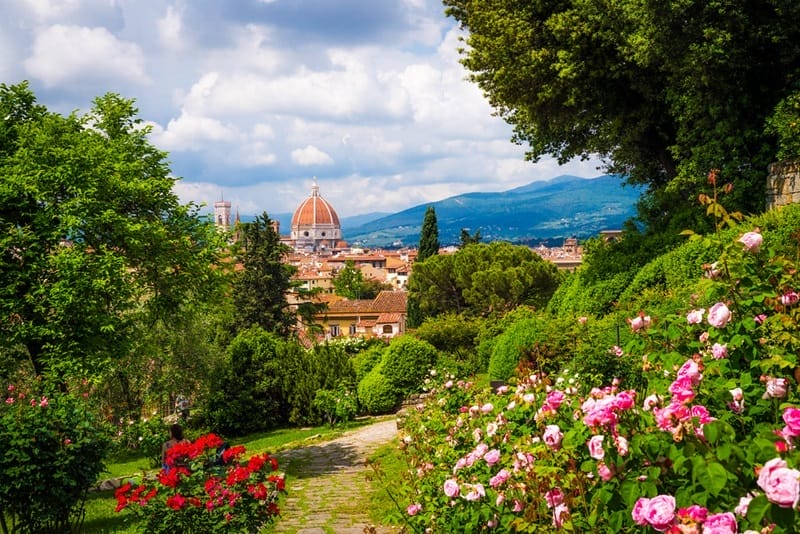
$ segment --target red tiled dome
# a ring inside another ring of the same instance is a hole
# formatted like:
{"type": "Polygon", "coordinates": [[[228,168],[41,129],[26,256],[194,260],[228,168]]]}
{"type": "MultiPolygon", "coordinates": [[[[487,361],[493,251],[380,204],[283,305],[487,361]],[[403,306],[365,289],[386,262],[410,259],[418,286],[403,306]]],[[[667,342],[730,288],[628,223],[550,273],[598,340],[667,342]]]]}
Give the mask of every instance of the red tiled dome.
{"type": "Polygon", "coordinates": [[[324,225],[332,225],[336,227],[340,227],[339,217],[334,209],[324,198],[319,195],[319,187],[314,183],[311,196],[303,201],[298,207],[294,213],[291,224],[293,228],[301,226],[324,225]]]}

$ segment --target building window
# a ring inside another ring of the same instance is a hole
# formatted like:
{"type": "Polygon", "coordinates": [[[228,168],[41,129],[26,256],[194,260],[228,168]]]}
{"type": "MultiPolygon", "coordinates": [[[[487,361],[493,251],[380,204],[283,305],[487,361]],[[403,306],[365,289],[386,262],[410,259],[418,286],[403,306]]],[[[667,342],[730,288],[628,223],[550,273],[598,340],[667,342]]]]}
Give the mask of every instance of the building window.
{"type": "Polygon", "coordinates": [[[350,324],[349,329],[349,333],[351,336],[356,334],[357,330],[356,329],[356,324],[352,323],[354,324],[350,324]]]}
{"type": "Polygon", "coordinates": [[[306,238],[307,237],[309,236],[309,232],[308,231],[304,231],[303,234],[306,238]]]}
{"type": "Polygon", "coordinates": [[[333,337],[337,337],[341,335],[339,325],[330,325],[330,335],[333,337]]]}
{"type": "Polygon", "coordinates": [[[326,232],[323,231],[321,234],[323,238],[324,237],[326,236],[326,232]]]}
{"type": "Polygon", "coordinates": [[[393,332],[393,326],[389,324],[385,325],[384,324],[382,328],[383,334],[392,334],[393,332]]]}

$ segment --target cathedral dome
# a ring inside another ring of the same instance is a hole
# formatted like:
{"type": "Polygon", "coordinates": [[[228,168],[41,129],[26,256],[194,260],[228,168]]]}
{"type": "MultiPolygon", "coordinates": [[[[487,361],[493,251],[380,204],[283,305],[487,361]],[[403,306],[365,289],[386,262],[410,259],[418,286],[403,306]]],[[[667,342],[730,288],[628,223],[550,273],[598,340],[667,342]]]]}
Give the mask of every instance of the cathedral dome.
{"type": "Polygon", "coordinates": [[[340,228],[339,217],[334,209],[319,193],[319,187],[314,183],[311,196],[304,200],[298,207],[294,213],[291,224],[293,228],[297,226],[326,225],[333,225],[340,228]]]}
{"type": "Polygon", "coordinates": [[[319,193],[319,188],[315,182],[310,196],[301,203],[295,211],[291,223],[291,239],[295,241],[295,249],[317,251],[334,248],[341,237],[341,227],[338,215],[334,209],[319,193]]]}

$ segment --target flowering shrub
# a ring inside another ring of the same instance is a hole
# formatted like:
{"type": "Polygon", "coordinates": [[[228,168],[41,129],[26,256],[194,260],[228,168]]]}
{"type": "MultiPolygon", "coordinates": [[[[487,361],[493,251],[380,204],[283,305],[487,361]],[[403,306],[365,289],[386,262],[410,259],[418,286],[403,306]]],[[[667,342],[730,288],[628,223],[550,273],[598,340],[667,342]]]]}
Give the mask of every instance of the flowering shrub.
{"type": "Polygon", "coordinates": [[[148,459],[152,467],[161,466],[161,448],[167,434],[167,424],[154,412],[150,417],[143,417],[137,420],[130,418],[120,418],[117,423],[112,441],[112,447],[115,452],[129,451],[133,450],[142,452],[148,459]]]}
{"type": "Polygon", "coordinates": [[[87,491],[97,480],[104,468],[103,459],[109,446],[109,437],[103,426],[96,424],[100,419],[84,398],[58,392],[34,393],[16,385],[8,385],[0,409],[0,482],[0,529],[4,532],[69,532],[78,528],[83,516],[82,511],[87,491]]]}
{"type": "Polygon", "coordinates": [[[727,245],[718,261],[705,269],[706,274],[686,308],[660,318],[643,311],[629,318],[630,343],[611,349],[616,356],[641,365],[646,385],[634,388],[615,379],[604,387],[585,387],[566,369],[555,375],[528,374],[495,391],[475,389],[471,384],[444,378],[427,402],[408,414],[404,422],[401,448],[410,466],[405,479],[406,519],[415,530],[450,531],[456,530],[622,532],[648,529],[661,532],[800,532],[800,456],[796,447],[800,437],[800,397],[794,372],[798,367],[800,305],[795,297],[799,284],[796,261],[780,254],[753,229],[727,245]]]}
{"type": "Polygon", "coordinates": [[[166,462],[169,469],[162,469],[155,480],[146,480],[137,485],[128,482],[116,490],[117,512],[125,509],[142,518],[141,527],[144,532],[153,533],[184,532],[256,532],[279,515],[277,500],[285,485],[283,476],[277,473],[277,460],[266,454],[256,455],[245,460],[245,448],[241,446],[227,447],[219,458],[217,450],[224,442],[213,433],[199,437],[195,442],[177,444],[168,450],[166,462]]]}

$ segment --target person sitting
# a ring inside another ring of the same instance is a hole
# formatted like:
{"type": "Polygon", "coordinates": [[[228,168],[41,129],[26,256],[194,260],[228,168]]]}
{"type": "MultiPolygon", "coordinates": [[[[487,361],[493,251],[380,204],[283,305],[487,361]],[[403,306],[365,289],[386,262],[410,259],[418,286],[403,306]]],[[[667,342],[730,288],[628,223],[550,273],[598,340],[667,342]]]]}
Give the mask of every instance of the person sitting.
{"type": "Polygon", "coordinates": [[[168,450],[177,444],[182,443],[190,443],[190,440],[184,438],[182,426],[177,423],[171,425],[169,431],[171,438],[162,445],[162,466],[165,471],[169,471],[169,467],[166,460],[168,450]]]}

